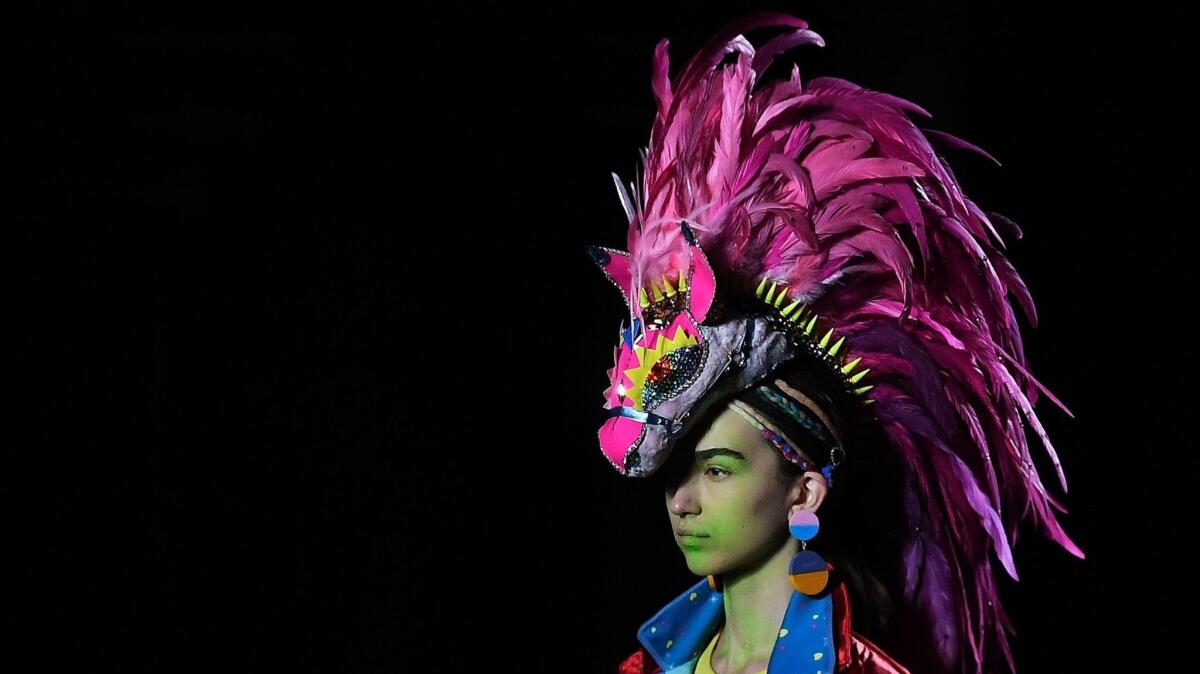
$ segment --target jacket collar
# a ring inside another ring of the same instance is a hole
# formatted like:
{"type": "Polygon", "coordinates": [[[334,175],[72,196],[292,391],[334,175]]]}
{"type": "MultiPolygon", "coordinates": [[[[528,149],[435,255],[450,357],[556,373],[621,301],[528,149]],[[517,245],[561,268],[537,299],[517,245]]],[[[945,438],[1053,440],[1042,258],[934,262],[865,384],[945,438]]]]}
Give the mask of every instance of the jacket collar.
{"type": "MultiPolygon", "coordinates": [[[[711,588],[706,577],[675,598],[638,629],[638,640],[666,674],[691,674],[706,646],[724,622],[723,594],[711,588]]],[[[833,674],[837,665],[834,620],[834,592],[827,591],[816,597],[794,592],[788,605],[768,666],[768,674],[780,674],[803,671],[812,674],[833,674]]],[[[848,630],[848,624],[839,620],[838,631],[848,630]]]]}

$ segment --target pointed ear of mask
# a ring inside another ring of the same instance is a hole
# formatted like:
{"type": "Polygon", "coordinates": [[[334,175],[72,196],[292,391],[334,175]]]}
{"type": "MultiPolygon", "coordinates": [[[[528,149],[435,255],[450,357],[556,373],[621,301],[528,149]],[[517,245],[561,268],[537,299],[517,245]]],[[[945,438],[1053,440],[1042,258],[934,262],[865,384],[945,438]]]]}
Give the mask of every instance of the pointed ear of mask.
{"type": "Polygon", "coordinates": [[[689,308],[696,322],[703,323],[712,305],[715,294],[716,281],[714,272],[707,258],[700,247],[694,233],[686,222],[680,222],[681,230],[691,256],[691,268],[688,276],[689,288],[689,308]]]}
{"type": "Polygon", "coordinates": [[[626,252],[599,246],[588,246],[586,250],[590,258],[597,264],[607,277],[620,291],[627,307],[633,307],[629,293],[632,283],[631,256],[626,252]]]}

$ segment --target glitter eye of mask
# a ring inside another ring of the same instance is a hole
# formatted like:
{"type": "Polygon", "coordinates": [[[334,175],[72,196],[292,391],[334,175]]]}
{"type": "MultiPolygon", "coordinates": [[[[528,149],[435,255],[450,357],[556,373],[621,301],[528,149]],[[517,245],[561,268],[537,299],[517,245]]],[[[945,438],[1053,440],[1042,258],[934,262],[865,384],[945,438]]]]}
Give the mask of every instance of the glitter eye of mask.
{"type": "Polygon", "coordinates": [[[642,402],[644,409],[651,410],[661,403],[678,395],[688,388],[695,380],[699,373],[704,360],[706,345],[698,345],[677,350],[663,356],[652,367],[646,379],[642,402]]]}

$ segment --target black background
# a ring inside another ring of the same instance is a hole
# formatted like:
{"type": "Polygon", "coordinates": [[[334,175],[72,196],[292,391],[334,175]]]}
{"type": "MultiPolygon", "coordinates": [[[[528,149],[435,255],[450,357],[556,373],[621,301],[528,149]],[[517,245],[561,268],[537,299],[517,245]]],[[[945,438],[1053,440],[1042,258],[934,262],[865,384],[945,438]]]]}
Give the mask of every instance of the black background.
{"type": "Polygon", "coordinates": [[[965,151],[949,155],[968,196],[1025,228],[1007,251],[1032,291],[1042,320],[1023,334],[1035,375],[1074,411],[1074,420],[1043,398],[1037,407],[1068,472],[1066,530],[1089,555],[1081,562],[1026,528],[1015,550],[1022,581],[999,580],[1015,624],[1018,672],[1157,670],[1186,655],[1174,645],[1194,633],[1195,444],[1185,432],[1193,405],[1191,203],[1197,145],[1187,96],[1196,78],[1181,4],[1055,13],[1047,3],[594,3],[544,7],[420,2],[396,12],[342,6],[127,3],[44,5],[3,28],[4,149],[6,230],[13,238],[15,361],[34,370],[15,410],[34,434],[9,446],[17,531],[14,581],[37,598],[14,616],[47,671],[404,671],[417,662],[453,672],[473,662],[526,671],[609,671],[636,646],[635,628],[692,580],[670,540],[659,496],[610,470],[594,443],[622,302],[583,253],[584,244],[624,246],[623,218],[609,172],[629,181],[654,114],[649,65],[656,40],[670,37],[671,74],[725,22],[764,8],[804,17],[828,44],[789,52],[805,78],[833,75],[916,102],[934,115],[917,124],[955,134],[991,152],[1002,168],[965,151]]]}

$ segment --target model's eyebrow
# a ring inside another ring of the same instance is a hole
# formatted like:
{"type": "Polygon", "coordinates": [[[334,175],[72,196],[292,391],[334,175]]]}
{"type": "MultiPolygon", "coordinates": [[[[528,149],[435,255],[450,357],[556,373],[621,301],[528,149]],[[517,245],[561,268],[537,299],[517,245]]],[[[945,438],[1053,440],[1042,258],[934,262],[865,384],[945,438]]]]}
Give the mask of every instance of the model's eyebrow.
{"type": "Polygon", "coordinates": [[[717,456],[727,456],[735,460],[745,462],[746,460],[745,456],[739,452],[731,449],[719,447],[695,451],[695,459],[702,461],[717,456]]]}

